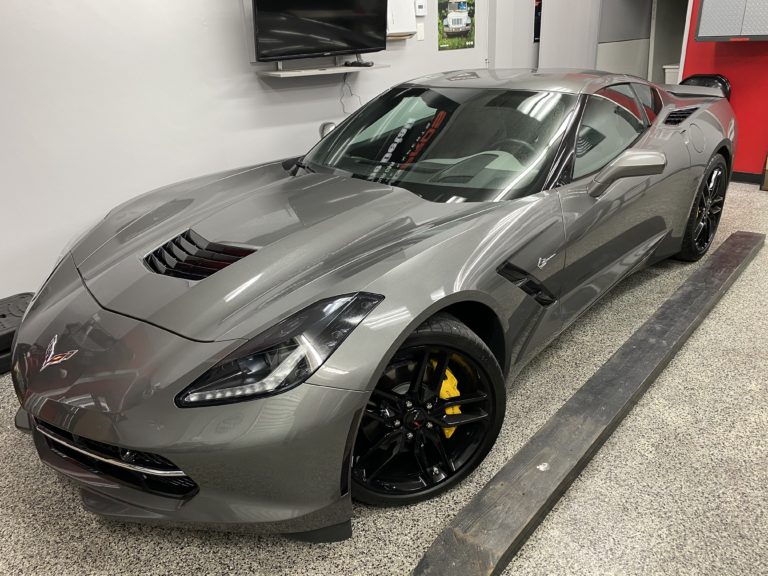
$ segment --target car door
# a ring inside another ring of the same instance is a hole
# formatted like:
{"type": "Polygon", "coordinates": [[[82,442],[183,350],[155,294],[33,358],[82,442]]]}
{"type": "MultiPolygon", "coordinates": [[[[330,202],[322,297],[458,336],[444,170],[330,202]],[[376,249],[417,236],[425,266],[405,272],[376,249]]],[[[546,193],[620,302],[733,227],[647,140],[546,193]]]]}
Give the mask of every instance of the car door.
{"type": "Polygon", "coordinates": [[[642,148],[650,124],[630,84],[616,84],[587,96],[566,175],[567,184],[559,189],[566,236],[566,262],[563,272],[561,311],[564,325],[569,324],[620,280],[643,263],[667,234],[668,226],[659,209],[659,195],[664,192],[656,186],[665,175],[631,177],[617,180],[598,199],[589,195],[588,188],[600,170],[630,147],[642,148]]]}

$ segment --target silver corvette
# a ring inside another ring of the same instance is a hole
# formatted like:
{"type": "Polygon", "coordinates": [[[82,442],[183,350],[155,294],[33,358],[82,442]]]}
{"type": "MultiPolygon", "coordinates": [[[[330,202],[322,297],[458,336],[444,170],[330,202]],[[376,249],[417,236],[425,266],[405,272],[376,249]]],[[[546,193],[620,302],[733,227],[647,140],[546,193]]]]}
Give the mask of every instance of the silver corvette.
{"type": "Polygon", "coordinates": [[[642,267],[671,256],[692,262],[706,253],[718,228],[732,167],[736,128],[730,103],[714,88],[653,85],[634,77],[593,72],[480,70],[433,75],[399,85],[369,103],[328,134],[305,156],[194,179],[146,194],[120,206],[64,250],[58,264],[28,310],[16,337],[12,370],[20,406],[16,425],[31,432],[42,461],[80,486],[85,507],[98,514],[128,520],[292,533],[307,539],[331,540],[349,535],[352,499],[375,505],[409,504],[446,491],[475,469],[493,445],[504,419],[505,385],[523,365],[619,281],[642,267]]]}

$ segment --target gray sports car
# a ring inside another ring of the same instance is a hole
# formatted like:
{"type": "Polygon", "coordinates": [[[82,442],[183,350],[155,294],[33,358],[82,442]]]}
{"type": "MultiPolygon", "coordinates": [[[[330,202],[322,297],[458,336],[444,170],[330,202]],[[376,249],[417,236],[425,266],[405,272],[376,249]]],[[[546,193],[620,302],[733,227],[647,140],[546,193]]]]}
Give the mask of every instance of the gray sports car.
{"type": "Polygon", "coordinates": [[[736,129],[733,111],[721,92],[707,87],[657,86],[635,77],[580,71],[476,71],[432,75],[399,85],[375,99],[330,132],[305,156],[194,179],[146,194],[120,206],[63,251],[59,263],[30,306],[16,337],[12,375],[21,406],[16,425],[31,430],[42,461],[79,484],[87,510],[122,519],[294,533],[308,539],[335,539],[349,534],[352,499],[375,505],[409,504],[446,491],[475,469],[494,444],[505,413],[505,381],[620,280],[644,266],[671,256],[693,262],[708,251],[720,219],[731,171],[736,129]]]}

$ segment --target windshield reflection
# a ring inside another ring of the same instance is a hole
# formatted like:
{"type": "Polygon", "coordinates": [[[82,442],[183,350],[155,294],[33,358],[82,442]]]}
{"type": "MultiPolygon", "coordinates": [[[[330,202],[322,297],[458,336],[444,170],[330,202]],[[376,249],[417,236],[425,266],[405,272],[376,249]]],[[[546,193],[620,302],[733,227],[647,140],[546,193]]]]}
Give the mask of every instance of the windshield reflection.
{"type": "Polygon", "coordinates": [[[394,88],[365,107],[322,141],[307,156],[304,161],[314,170],[342,173],[357,178],[404,188],[429,200],[440,202],[474,202],[497,201],[523,197],[541,190],[549,167],[565,132],[576,103],[575,95],[560,92],[463,88],[431,88],[412,86],[394,88]]]}

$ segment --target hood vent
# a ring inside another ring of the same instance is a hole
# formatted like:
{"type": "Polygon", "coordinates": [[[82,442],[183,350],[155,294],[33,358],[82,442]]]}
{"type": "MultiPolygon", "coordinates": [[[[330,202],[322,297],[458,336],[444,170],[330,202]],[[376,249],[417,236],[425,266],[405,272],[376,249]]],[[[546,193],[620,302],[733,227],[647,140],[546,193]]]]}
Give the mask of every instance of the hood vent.
{"type": "Polygon", "coordinates": [[[187,230],[164,244],[146,256],[144,260],[147,266],[155,273],[195,281],[204,279],[224,268],[255,252],[255,248],[210,242],[192,230],[187,230]]]}
{"type": "Polygon", "coordinates": [[[688,108],[678,109],[670,112],[665,119],[664,124],[669,125],[678,125],[686,120],[694,113],[698,110],[698,107],[690,107],[688,108]]]}

